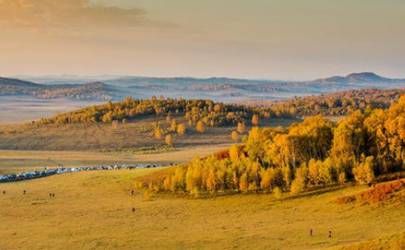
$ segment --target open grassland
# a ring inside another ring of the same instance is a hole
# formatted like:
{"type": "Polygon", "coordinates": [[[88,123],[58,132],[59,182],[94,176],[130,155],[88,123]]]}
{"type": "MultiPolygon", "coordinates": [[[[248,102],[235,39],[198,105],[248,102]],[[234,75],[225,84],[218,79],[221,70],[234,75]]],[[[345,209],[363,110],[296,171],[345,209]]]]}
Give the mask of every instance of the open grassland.
{"type": "MultiPolygon", "coordinates": [[[[57,126],[58,125],[49,125],[37,127],[30,125],[0,125],[0,149],[15,150],[93,150],[116,151],[137,150],[146,148],[153,149],[164,147],[165,143],[163,139],[159,140],[153,137],[154,126],[158,121],[164,129],[169,126],[164,117],[158,117],[153,116],[142,118],[115,126],[111,124],[73,124],[57,126]]],[[[174,137],[174,146],[178,148],[200,145],[216,145],[220,144],[231,143],[231,131],[235,129],[234,127],[221,127],[209,128],[203,133],[197,133],[193,127],[188,127],[188,132],[182,136],[179,135],[174,137]]],[[[264,126],[286,126],[297,120],[291,119],[274,119],[262,124],[264,126]]],[[[178,123],[186,123],[183,117],[176,117],[178,123]]]]}
{"type": "Polygon", "coordinates": [[[151,151],[141,152],[143,151],[135,152],[130,151],[110,152],[72,151],[26,151],[0,150],[0,174],[11,173],[16,173],[29,170],[38,169],[42,169],[45,167],[56,167],[62,165],[67,167],[103,165],[114,164],[126,164],[143,163],[164,165],[174,163],[181,163],[189,161],[195,157],[202,157],[226,148],[230,145],[227,144],[211,145],[205,145],[175,149],[168,151],[157,152],[151,151]]]}
{"type": "Polygon", "coordinates": [[[18,183],[0,184],[0,190],[5,190],[7,194],[0,193],[0,249],[18,249],[22,248],[39,249],[108,249],[112,248],[131,249],[312,249],[334,248],[355,249],[361,247],[365,249],[401,249],[404,245],[405,229],[404,225],[405,209],[403,201],[404,190],[383,203],[368,205],[361,205],[357,203],[339,204],[335,201],[340,197],[355,194],[368,190],[363,186],[348,186],[341,189],[302,195],[294,198],[288,197],[277,200],[270,195],[235,195],[204,199],[195,199],[165,195],[160,195],[146,199],[142,193],[131,194],[134,178],[156,171],[155,169],[143,169],[130,171],[88,172],[58,176],[18,183]],[[55,193],[56,198],[49,198],[49,192],[55,193]],[[309,236],[309,231],[312,227],[314,236],[309,236]],[[332,238],[328,237],[328,230],[332,230],[332,238]],[[24,190],[28,191],[26,195],[22,195],[24,190]]]}

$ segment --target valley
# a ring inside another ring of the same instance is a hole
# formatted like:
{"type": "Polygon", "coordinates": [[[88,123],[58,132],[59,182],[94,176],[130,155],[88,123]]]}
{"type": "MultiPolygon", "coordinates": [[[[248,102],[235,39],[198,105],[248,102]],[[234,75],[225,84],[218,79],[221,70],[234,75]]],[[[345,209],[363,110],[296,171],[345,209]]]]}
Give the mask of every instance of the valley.
{"type": "Polygon", "coordinates": [[[405,1],[237,0],[0,0],[0,250],[91,250],[128,249],[163,250],[405,250],[405,1]]]}
{"type": "MultiPolygon", "coordinates": [[[[64,89],[33,95],[0,96],[0,101],[6,105],[0,112],[0,175],[66,168],[77,168],[84,171],[69,171],[47,177],[0,184],[0,234],[6,237],[0,243],[0,249],[23,248],[29,242],[31,249],[55,248],[60,249],[84,248],[187,249],[245,249],[253,246],[257,249],[399,249],[405,244],[405,230],[401,221],[405,214],[405,183],[403,167],[403,136],[404,88],[368,88],[289,98],[282,97],[232,101],[221,98],[224,102],[202,99],[165,98],[157,96],[146,99],[125,98],[119,101],[104,101],[92,98],[72,98],[69,93],[76,92],[60,83],[64,89]],[[157,165],[150,168],[120,168],[138,164],[157,165]]],[[[219,92],[235,87],[214,85],[185,86],[180,92],[189,91],[219,92]]],[[[144,80],[151,95],[160,87],[147,85],[151,79],[144,80]]],[[[345,83],[345,79],[337,78],[332,80],[345,83]]],[[[328,79],[316,83],[328,84],[328,79]]],[[[350,80],[356,82],[357,77],[351,76],[350,80]]],[[[269,92],[261,87],[257,91],[269,92]]]]}
{"type": "Polygon", "coordinates": [[[318,96],[322,94],[363,89],[392,89],[405,87],[405,79],[391,79],[372,73],[364,72],[362,73],[353,73],[346,76],[337,76],[307,81],[285,81],[224,78],[202,78],[180,77],[168,78],[119,76],[101,77],[41,77],[19,76],[23,78],[0,78],[0,105],[6,107],[6,110],[0,110],[0,122],[19,122],[37,119],[63,112],[90,105],[99,104],[108,100],[117,101],[129,96],[139,99],[148,99],[154,96],[162,96],[174,98],[186,97],[190,99],[211,99],[215,101],[230,103],[267,103],[282,100],[287,100],[299,96],[318,96]]]}

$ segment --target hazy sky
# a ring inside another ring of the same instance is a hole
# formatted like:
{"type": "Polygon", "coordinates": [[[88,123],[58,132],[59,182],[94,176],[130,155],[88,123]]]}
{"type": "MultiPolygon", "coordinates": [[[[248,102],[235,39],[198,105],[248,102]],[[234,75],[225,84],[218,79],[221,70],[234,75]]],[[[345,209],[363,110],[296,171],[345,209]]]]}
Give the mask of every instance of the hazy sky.
{"type": "Polygon", "coordinates": [[[405,77],[405,0],[399,0],[116,0],[0,0],[0,75],[24,75],[73,74],[83,75],[116,74],[158,76],[221,76],[284,79],[305,79],[363,71],[373,71],[387,76],[405,77]]]}

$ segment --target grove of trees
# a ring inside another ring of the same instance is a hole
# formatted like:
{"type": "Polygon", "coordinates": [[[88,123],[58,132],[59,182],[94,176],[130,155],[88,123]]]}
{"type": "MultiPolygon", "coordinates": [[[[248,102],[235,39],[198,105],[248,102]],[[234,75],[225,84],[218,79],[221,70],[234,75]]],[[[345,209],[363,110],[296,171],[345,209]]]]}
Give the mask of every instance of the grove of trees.
{"type": "Polygon", "coordinates": [[[348,181],[355,181],[359,183],[372,183],[376,177],[405,169],[405,96],[403,96],[386,110],[380,109],[353,112],[337,122],[333,122],[320,115],[306,118],[303,122],[294,124],[288,128],[252,128],[243,144],[232,146],[229,150],[204,158],[197,158],[188,164],[167,169],[159,173],[137,181],[137,185],[158,192],[163,192],[167,191],[193,194],[225,192],[286,192],[299,193],[309,188],[326,186],[333,184],[342,184],[348,181]]]}

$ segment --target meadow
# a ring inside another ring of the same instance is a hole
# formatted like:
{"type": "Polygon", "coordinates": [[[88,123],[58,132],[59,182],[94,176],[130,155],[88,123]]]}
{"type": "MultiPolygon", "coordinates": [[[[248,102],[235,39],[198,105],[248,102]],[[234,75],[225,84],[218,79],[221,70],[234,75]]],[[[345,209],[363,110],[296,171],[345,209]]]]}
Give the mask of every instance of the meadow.
{"type": "Polygon", "coordinates": [[[335,201],[340,197],[355,194],[367,190],[368,186],[353,186],[349,184],[344,187],[325,189],[321,191],[293,196],[286,195],[278,199],[270,195],[257,194],[222,196],[200,199],[164,194],[150,196],[138,191],[131,195],[133,188],[133,179],[158,170],[154,169],[141,169],[132,171],[88,172],[58,176],[18,183],[0,184],[0,190],[7,193],[0,193],[0,249],[19,249],[23,248],[38,249],[109,249],[113,248],[130,249],[317,249],[401,249],[405,243],[405,230],[402,218],[405,218],[404,190],[384,202],[376,204],[339,204],[335,201]],[[49,197],[49,192],[56,193],[54,198],[49,197]],[[312,228],[314,236],[309,236],[312,228]],[[333,233],[329,239],[329,231],[333,233]]]}
{"type": "Polygon", "coordinates": [[[141,150],[136,152],[130,151],[114,151],[110,152],[90,151],[38,151],[0,150],[0,174],[13,173],[17,173],[30,170],[41,169],[45,167],[53,168],[62,165],[67,167],[105,165],[120,164],[130,164],[141,163],[167,165],[189,161],[196,157],[202,157],[221,150],[228,147],[228,144],[219,144],[217,145],[208,145],[192,146],[184,148],[159,151],[141,150]]]}
{"type": "MultiPolygon", "coordinates": [[[[153,133],[154,125],[157,121],[167,128],[168,125],[165,117],[150,116],[114,126],[110,124],[83,124],[51,125],[35,127],[28,124],[6,125],[0,125],[0,149],[13,150],[32,150],[55,151],[128,151],[157,150],[164,148],[165,144],[164,140],[154,138],[153,133]]],[[[230,134],[236,127],[216,127],[212,128],[207,128],[204,133],[197,133],[194,128],[188,128],[186,135],[174,137],[174,146],[177,148],[184,148],[192,146],[228,144],[233,142],[230,134]]],[[[267,121],[263,121],[263,126],[286,126],[297,120],[295,119],[283,119],[279,118],[267,121]]],[[[176,117],[179,123],[186,123],[183,117],[176,117]]]]}

